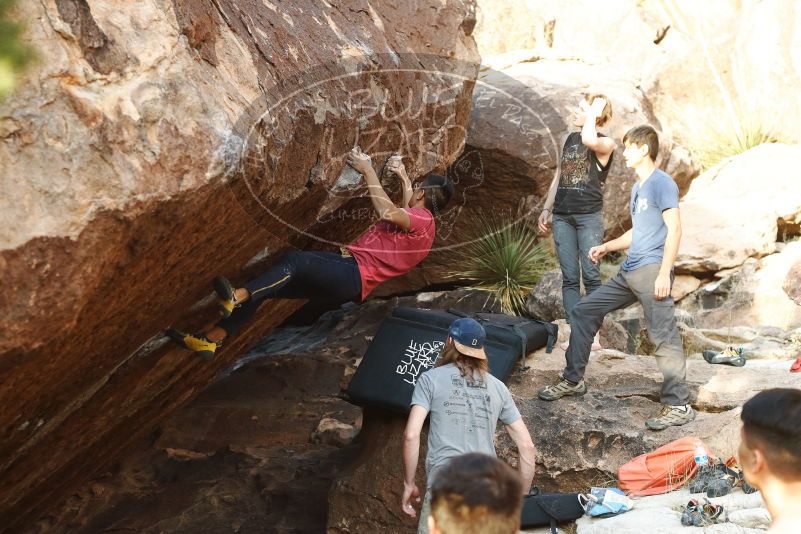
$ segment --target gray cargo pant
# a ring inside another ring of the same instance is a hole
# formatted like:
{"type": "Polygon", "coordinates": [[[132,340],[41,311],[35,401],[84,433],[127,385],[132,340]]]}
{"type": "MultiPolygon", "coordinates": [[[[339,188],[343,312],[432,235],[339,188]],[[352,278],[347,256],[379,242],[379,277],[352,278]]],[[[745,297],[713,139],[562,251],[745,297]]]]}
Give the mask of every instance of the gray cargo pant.
{"type": "Polygon", "coordinates": [[[660,301],[654,298],[654,284],[660,268],[659,262],[630,271],[621,271],[591,294],[587,296],[574,307],[571,319],[571,331],[569,347],[566,353],[566,367],[562,377],[574,383],[583,379],[595,333],[600,329],[605,315],[614,310],[626,307],[638,301],[642,305],[648,334],[655,347],[656,362],[664,377],[661,394],[661,403],[669,405],[684,405],[689,403],[689,394],[686,384],[686,363],[681,339],[676,324],[673,300],[670,296],[660,301]]]}

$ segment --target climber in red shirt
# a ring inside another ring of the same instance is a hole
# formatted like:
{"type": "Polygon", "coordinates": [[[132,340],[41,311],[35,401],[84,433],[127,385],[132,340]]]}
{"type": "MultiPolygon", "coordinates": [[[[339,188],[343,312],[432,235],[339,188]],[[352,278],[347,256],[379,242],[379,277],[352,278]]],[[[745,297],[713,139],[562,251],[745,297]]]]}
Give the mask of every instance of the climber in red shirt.
{"type": "Polygon", "coordinates": [[[214,286],[223,320],[200,334],[187,334],[171,328],[166,333],[173,341],[209,360],[226,337],[235,334],[254,314],[264,300],[272,298],[301,299],[324,299],[333,303],[364,300],[380,283],[408,272],[429,254],[435,235],[435,218],[453,196],[454,184],[446,177],[430,174],[413,186],[400,159],[392,157],[387,168],[401,179],[403,186],[402,207],[395,206],[384,190],[372,165],[371,158],[357,147],[348,155],[348,164],[364,176],[373,206],[380,219],[355,241],[338,252],[292,251],[284,255],[264,273],[240,288],[236,288],[224,277],[215,277],[214,286]]]}

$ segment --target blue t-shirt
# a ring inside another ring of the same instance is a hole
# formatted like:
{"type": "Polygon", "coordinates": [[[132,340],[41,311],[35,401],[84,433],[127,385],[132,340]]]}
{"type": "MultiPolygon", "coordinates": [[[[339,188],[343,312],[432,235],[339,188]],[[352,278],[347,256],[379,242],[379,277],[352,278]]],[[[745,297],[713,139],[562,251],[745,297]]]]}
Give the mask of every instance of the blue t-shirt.
{"type": "Polygon", "coordinates": [[[626,271],[630,271],[649,264],[661,262],[664,254],[664,248],[667,235],[667,228],[661,215],[664,210],[679,207],[679,191],[677,185],[671,177],[660,169],[655,169],[643,184],[639,180],[632,188],[630,207],[633,228],[632,241],[627,258],[620,268],[626,271]]]}

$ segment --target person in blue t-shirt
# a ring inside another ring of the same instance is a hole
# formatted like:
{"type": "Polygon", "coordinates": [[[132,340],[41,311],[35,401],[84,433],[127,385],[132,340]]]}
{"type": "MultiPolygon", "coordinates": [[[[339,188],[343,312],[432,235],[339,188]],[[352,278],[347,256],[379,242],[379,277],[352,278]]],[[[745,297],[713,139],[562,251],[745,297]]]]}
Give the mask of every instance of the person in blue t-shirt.
{"type": "Polygon", "coordinates": [[[606,314],[638,302],[642,305],[649,336],[655,347],[656,361],[664,377],[661,394],[662,409],[656,416],[646,421],[646,428],[657,430],[688,423],[696,417],[689,403],[689,393],[686,384],[686,365],[682,342],[676,324],[673,299],[670,295],[673,278],[673,265],[677,255],[681,236],[678,187],[671,177],[655,166],[658,150],[657,132],[651,126],[643,125],[630,129],[623,138],[625,163],[636,172],[638,179],[632,189],[630,205],[633,228],[618,238],[590,249],[588,256],[594,263],[610,252],[628,249],[628,255],[618,274],[576,305],[573,311],[569,346],[566,352],[566,367],[557,383],[540,389],[538,397],[549,402],[565,396],[582,396],[587,390],[583,378],[590,353],[593,337],[600,327],[606,314]]]}

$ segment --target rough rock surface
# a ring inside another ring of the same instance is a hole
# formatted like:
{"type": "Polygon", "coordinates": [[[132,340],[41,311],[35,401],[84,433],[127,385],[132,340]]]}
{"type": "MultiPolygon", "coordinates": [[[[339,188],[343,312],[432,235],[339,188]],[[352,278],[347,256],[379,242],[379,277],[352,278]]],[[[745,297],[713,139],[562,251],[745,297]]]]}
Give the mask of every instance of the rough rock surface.
{"type": "MultiPolygon", "coordinates": [[[[660,120],[650,112],[650,104],[634,79],[616,76],[614,69],[569,57],[535,55],[501,70],[486,69],[480,74],[474,94],[466,151],[452,169],[454,178],[462,188],[452,216],[454,230],[449,234],[440,234],[430,255],[416,268],[384,289],[398,291],[446,282],[442,275],[453,267],[454,255],[461,245],[480,230],[470,225],[470,214],[481,211],[514,219],[524,216],[534,222],[556,171],[564,135],[577,129],[567,122],[581,95],[588,91],[599,91],[610,97],[614,107],[614,119],[600,131],[620,141],[632,125],[650,123],[659,128],[660,120]]],[[[614,237],[631,227],[628,207],[631,186],[637,178],[625,165],[621,150],[617,150],[604,189],[605,225],[607,236],[614,237]]],[[[668,132],[662,132],[658,164],[674,177],[683,194],[698,171],[688,152],[673,142],[668,132]]]]}
{"type": "Polygon", "coordinates": [[[359,429],[352,424],[344,423],[330,417],[324,417],[320,421],[315,429],[312,433],[310,439],[314,443],[322,443],[335,446],[343,446],[351,444],[358,433],[359,429]]]}
{"type": "Polygon", "coordinates": [[[684,299],[680,305],[682,309],[691,313],[697,326],[710,327],[729,325],[771,326],[786,329],[801,328],[801,308],[792,299],[784,287],[793,265],[801,260],[801,240],[785,244],[780,252],[759,259],[749,258],[740,268],[717,274],[719,279],[704,285],[692,295],[684,299]]]}
{"type": "Polygon", "coordinates": [[[677,272],[692,273],[712,273],[741,265],[749,257],[766,255],[775,251],[775,244],[783,225],[798,225],[801,220],[801,191],[794,177],[782,170],[801,165],[801,145],[777,144],[762,144],[744,153],[727,160],[695,179],[681,203],[683,237],[676,265],[677,272]],[[759,182],[755,182],[754,176],[761,176],[759,182]]]}
{"type": "Polygon", "coordinates": [[[248,533],[273,532],[285,534],[321,532],[325,530],[327,493],[334,478],[359,454],[359,446],[317,442],[309,437],[321,415],[358,427],[362,411],[336,397],[346,372],[356,355],[348,351],[318,351],[314,354],[302,353],[266,355],[260,350],[247,355],[251,361],[218,380],[187,405],[161,424],[137,449],[73,495],[54,513],[40,519],[30,533],[93,533],[118,530],[145,533],[248,533]]]}
{"type": "Polygon", "coordinates": [[[801,305],[801,260],[798,260],[788,272],[783,285],[783,288],[786,293],[796,304],[801,305]]]}
{"type": "MultiPolygon", "coordinates": [[[[336,477],[345,474],[386,445],[398,445],[381,437],[382,431],[362,432],[352,445],[319,443],[315,435],[321,420],[338,421],[337,430],[347,426],[357,431],[362,427],[361,410],[339,399],[340,388],[345,386],[383,318],[397,305],[497,312],[497,307],[487,306],[484,292],[427,293],[402,299],[374,300],[357,307],[329,312],[312,325],[276,329],[193,400],[164,421],[126,457],[70,496],[63,504],[29,530],[32,534],[91,533],[124,528],[151,534],[162,532],[212,534],[223,532],[259,533],[264,532],[294,533],[321,532],[327,527],[328,493],[336,477]]],[[[355,524],[372,508],[361,500],[346,504],[355,524]]],[[[367,417],[366,424],[386,430],[393,425],[391,418],[367,417]]],[[[398,484],[390,484],[385,499],[394,502],[398,484]]],[[[393,528],[403,528],[399,517],[395,517],[393,528]]]]}
{"type": "Polygon", "coordinates": [[[671,290],[671,297],[677,302],[695,291],[700,287],[702,282],[699,279],[689,275],[676,275],[671,290]]]}
{"type": "MultiPolygon", "coordinates": [[[[104,476],[86,485],[58,512],[40,521],[37,532],[92,532],[128,524],[143,532],[186,532],[186,524],[196,533],[230,532],[232,524],[244,532],[258,520],[274,522],[279,532],[300,532],[301,527],[319,531],[324,523],[330,532],[413,532],[415,522],[401,513],[398,505],[402,486],[401,447],[405,417],[368,410],[362,416],[361,432],[353,445],[342,448],[312,443],[310,434],[326,416],[359,428],[358,411],[334,397],[339,387],[345,386],[383,318],[397,305],[485,310],[486,295],[479,292],[459,291],[371,301],[361,306],[326,314],[311,326],[276,330],[207,391],[166,421],[147,443],[104,476]],[[328,490],[328,515],[323,493],[328,490]]],[[[658,409],[658,384],[661,378],[652,357],[628,355],[611,349],[593,353],[587,373],[589,392],[584,398],[545,403],[535,399],[536,388],[555,379],[564,364],[564,353],[557,348],[550,356],[540,351],[528,357],[529,370],[514,373],[509,385],[539,448],[537,483],[548,489],[575,490],[612,481],[619,466],[633,456],[685,435],[698,435],[720,456],[732,455],[737,445],[739,405],[757,391],[775,386],[800,387],[788,370],[792,360],[750,360],[744,368],[707,365],[696,353],[687,361],[693,404],[700,412],[696,422],[659,433],[645,431],[643,421],[658,409]]],[[[502,430],[496,435],[499,454],[512,463],[517,453],[502,430]]],[[[733,334],[753,340],[771,335],[770,331],[739,328],[733,334]]],[[[696,335],[718,340],[723,333],[704,329],[696,335]]],[[[794,342],[773,332],[775,342],[791,348],[794,342]]],[[[417,479],[423,480],[422,461],[417,479]]]]}
{"type": "Polygon", "coordinates": [[[451,163],[463,145],[478,57],[470,32],[475,22],[472,2],[431,0],[380,6],[361,0],[327,3],[305,0],[286,5],[252,0],[110,1],[50,0],[17,3],[40,59],[0,108],[0,362],[0,403],[8,408],[0,416],[0,524],[10,529],[34,517],[145,434],[176,407],[198,394],[217,372],[235,360],[247,346],[290,313],[297,304],[279,303],[225,347],[212,365],[165,346],[157,333],[172,324],[192,330],[210,317],[204,306],[182,313],[209,293],[209,280],[221,272],[238,282],[288,246],[326,246],[350,239],[371,223],[369,203],[344,166],[344,155],[355,143],[374,155],[377,166],[391,153],[401,152],[413,178],[451,163]],[[398,67],[441,72],[431,76],[397,72],[398,67]]]}
{"type": "Polygon", "coordinates": [[[543,320],[551,321],[565,318],[565,313],[562,295],[562,283],[563,279],[561,271],[557,269],[545,273],[540,279],[527,298],[527,309],[530,314],[543,320]]]}
{"type": "Polygon", "coordinates": [[[616,71],[624,71],[642,79],[641,85],[651,100],[654,112],[679,141],[701,147],[716,133],[731,135],[737,124],[743,128],[760,127],[796,141],[801,140],[801,96],[791,89],[801,83],[801,65],[799,58],[787,52],[801,47],[801,5],[790,0],[768,2],[721,0],[666,5],[635,0],[620,0],[610,3],[581,0],[572,3],[569,10],[558,0],[487,0],[479,2],[478,21],[475,34],[483,58],[517,49],[533,47],[541,54],[550,50],[592,62],[611,63],[616,71]]]}

